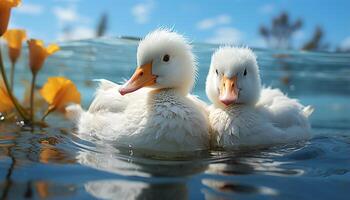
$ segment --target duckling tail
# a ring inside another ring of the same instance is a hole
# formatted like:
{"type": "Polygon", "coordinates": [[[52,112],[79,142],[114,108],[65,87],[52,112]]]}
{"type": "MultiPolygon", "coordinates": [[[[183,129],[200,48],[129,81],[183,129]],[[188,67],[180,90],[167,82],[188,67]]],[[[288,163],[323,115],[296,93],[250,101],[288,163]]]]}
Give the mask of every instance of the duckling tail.
{"type": "Polygon", "coordinates": [[[73,104],[68,106],[64,109],[66,110],[65,116],[70,120],[75,123],[77,123],[79,120],[81,116],[84,111],[80,105],[77,104],[73,104]]]}
{"type": "Polygon", "coordinates": [[[311,106],[306,106],[303,110],[303,112],[304,116],[308,118],[314,111],[314,108],[311,106]]]}

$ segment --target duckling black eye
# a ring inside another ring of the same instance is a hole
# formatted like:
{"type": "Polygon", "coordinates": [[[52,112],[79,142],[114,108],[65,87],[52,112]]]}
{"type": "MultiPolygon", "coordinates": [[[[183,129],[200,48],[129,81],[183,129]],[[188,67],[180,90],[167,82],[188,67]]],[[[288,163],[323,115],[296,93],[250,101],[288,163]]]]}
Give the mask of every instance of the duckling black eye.
{"type": "Polygon", "coordinates": [[[245,68],[243,75],[246,76],[247,74],[247,70],[245,68]]]}
{"type": "Polygon", "coordinates": [[[216,75],[218,75],[219,74],[217,68],[215,71],[216,75]]]}
{"type": "Polygon", "coordinates": [[[163,60],[164,62],[168,62],[170,60],[170,56],[167,54],[163,56],[163,60]]]}

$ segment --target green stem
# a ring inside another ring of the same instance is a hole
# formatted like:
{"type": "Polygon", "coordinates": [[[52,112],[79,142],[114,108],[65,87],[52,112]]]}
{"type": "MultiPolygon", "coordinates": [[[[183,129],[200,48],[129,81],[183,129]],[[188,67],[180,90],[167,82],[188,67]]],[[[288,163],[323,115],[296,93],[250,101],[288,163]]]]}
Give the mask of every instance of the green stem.
{"type": "Polygon", "coordinates": [[[11,62],[11,66],[10,77],[10,82],[11,92],[13,92],[14,84],[14,78],[15,64],[14,62],[11,62]]]}
{"type": "Polygon", "coordinates": [[[8,94],[15,107],[19,114],[24,120],[28,120],[28,119],[25,113],[23,108],[21,106],[17,101],[14,96],[11,90],[10,89],[7,78],[4,65],[3,64],[2,56],[1,52],[1,48],[0,51],[0,69],[4,84],[6,88],[8,94]]]}
{"type": "Polygon", "coordinates": [[[33,73],[31,85],[30,98],[30,110],[31,120],[33,123],[34,119],[34,98],[35,86],[36,78],[37,74],[35,73],[33,73]]]}
{"type": "Polygon", "coordinates": [[[44,121],[47,116],[57,108],[54,107],[49,107],[48,109],[43,116],[41,120],[42,121],[44,121]]]}

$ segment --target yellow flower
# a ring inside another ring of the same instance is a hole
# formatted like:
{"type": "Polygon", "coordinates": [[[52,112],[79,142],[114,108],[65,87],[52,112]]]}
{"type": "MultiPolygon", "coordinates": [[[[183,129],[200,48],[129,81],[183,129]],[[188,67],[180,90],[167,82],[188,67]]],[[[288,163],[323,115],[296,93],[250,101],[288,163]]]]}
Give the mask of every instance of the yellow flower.
{"type": "Polygon", "coordinates": [[[49,45],[46,49],[44,46],[44,44],[42,40],[30,39],[29,41],[28,39],[29,55],[29,65],[31,69],[33,74],[36,74],[41,68],[46,58],[54,53],[60,49],[58,45],[54,44],[49,45]]]}
{"type": "Polygon", "coordinates": [[[14,104],[12,102],[4,85],[0,83],[0,112],[5,112],[13,109],[14,108],[14,104]]]}
{"type": "Polygon", "coordinates": [[[63,77],[52,77],[48,79],[48,81],[40,91],[41,96],[42,96],[49,105],[49,110],[54,110],[58,109],[59,110],[64,111],[65,106],[67,106],[67,104],[72,103],[80,104],[81,98],[81,96],[79,92],[73,82],[63,77]]]}
{"type": "Polygon", "coordinates": [[[14,7],[18,6],[21,2],[21,0],[0,0],[0,36],[1,36],[6,32],[10,16],[11,8],[14,7]]]}
{"type": "Polygon", "coordinates": [[[9,52],[9,56],[11,60],[12,63],[16,63],[17,60],[20,55],[22,46],[22,42],[26,39],[26,32],[25,30],[17,29],[9,29],[11,30],[7,30],[3,36],[3,38],[7,41],[9,52]]]}

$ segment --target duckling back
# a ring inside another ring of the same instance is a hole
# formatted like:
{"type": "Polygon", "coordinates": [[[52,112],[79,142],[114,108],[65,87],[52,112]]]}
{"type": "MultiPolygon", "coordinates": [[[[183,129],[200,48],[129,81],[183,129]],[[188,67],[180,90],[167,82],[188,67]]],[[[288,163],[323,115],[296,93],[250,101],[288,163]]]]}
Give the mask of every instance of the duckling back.
{"type": "Polygon", "coordinates": [[[294,126],[299,126],[304,127],[309,130],[310,126],[308,118],[312,113],[314,109],[310,106],[304,106],[296,99],[290,98],[284,94],[278,89],[265,88],[261,90],[261,95],[256,107],[260,109],[263,115],[269,119],[276,127],[283,128],[288,128],[294,126]]]}

